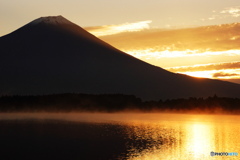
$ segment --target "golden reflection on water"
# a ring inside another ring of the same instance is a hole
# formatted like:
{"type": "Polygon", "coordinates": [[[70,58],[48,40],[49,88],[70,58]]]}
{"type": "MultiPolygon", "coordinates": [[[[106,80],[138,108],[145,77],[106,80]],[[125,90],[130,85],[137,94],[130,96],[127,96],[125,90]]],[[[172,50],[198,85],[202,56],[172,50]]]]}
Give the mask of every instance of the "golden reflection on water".
{"type": "Polygon", "coordinates": [[[195,123],[186,126],[185,146],[186,150],[190,155],[196,159],[203,158],[207,157],[205,155],[209,156],[211,151],[215,150],[214,145],[214,132],[210,125],[207,124],[195,123]]]}
{"type": "Polygon", "coordinates": [[[205,115],[183,114],[167,114],[151,113],[147,114],[143,113],[85,113],[29,113],[0,113],[0,120],[35,119],[48,119],[63,120],[81,122],[90,122],[118,125],[122,126],[125,138],[127,142],[128,154],[122,159],[135,160],[208,160],[229,159],[231,160],[240,159],[240,156],[222,156],[224,157],[217,156],[211,157],[209,152],[238,152],[240,155],[240,116],[228,115],[205,115]]]}
{"type": "Polygon", "coordinates": [[[129,151],[129,160],[175,160],[205,160],[228,159],[240,159],[240,156],[213,156],[215,157],[210,156],[210,152],[236,152],[240,153],[240,138],[238,138],[240,131],[240,122],[239,124],[240,117],[234,116],[229,116],[215,115],[209,116],[197,115],[187,120],[165,122],[161,120],[156,122],[129,122],[127,132],[130,138],[135,140],[135,144],[132,144],[131,148],[129,151]],[[141,148],[137,145],[144,146],[141,148]]]}

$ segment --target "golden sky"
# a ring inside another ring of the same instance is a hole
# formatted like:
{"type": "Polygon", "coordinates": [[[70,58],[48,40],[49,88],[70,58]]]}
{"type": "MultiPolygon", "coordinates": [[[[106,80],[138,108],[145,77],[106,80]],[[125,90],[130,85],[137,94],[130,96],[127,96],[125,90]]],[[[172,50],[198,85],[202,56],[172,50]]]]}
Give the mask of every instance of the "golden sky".
{"type": "Polygon", "coordinates": [[[86,27],[85,29],[117,48],[133,56],[143,60],[149,63],[163,68],[176,73],[186,74],[191,76],[216,79],[220,79],[240,83],[240,27],[240,23],[235,23],[216,25],[197,27],[177,29],[162,29],[150,28],[151,21],[139,21],[141,22],[127,23],[116,25],[109,25],[94,27],[86,27]]]}
{"type": "Polygon", "coordinates": [[[203,26],[217,24],[223,24],[237,22],[240,16],[240,5],[239,0],[229,0],[225,1],[213,0],[142,0],[69,0],[43,0],[39,1],[33,0],[0,0],[0,36],[4,35],[37,18],[44,16],[52,16],[61,15],[83,27],[92,26],[112,25],[145,21],[151,21],[150,26],[152,28],[167,28],[195,26],[203,26]]]}
{"type": "Polygon", "coordinates": [[[240,77],[240,23],[236,23],[240,21],[240,5],[238,0],[218,1],[220,0],[150,0],[123,0],[119,1],[111,0],[53,0],[49,1],[45,0],[40,1],[24,0],[19,1],[17,0],[0,0],[0,36],[7,34],[33,20],[42,16],[48,16],[61,15],[73,22],[81,26],[93,34],[117,48],[126,52],[133,56],[176,73],[183,73],[193,76],[237,81],[240,77]]]}

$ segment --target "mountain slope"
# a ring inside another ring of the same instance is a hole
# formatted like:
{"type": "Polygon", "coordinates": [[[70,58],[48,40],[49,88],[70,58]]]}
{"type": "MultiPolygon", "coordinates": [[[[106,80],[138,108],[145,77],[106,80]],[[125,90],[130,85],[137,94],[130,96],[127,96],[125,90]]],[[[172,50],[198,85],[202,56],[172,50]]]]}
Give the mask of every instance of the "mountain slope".
{"type": "Polygon", "coordinates": [[[78,93],[89,93],[93,94],[106,93],[114,93],[133,94],[144,99],[159,99],[188,97],[192,96],[197,97],[204,97],[216,94],[219,96],[240,97],[240,85],[232,83],[215,80],[193,78],[183,75],[172,73],[158,67],[153,66],[126,54],[118,50],[85,31],[85,30],[61,16],[55,17],[43,17],[38,19],[7,35],[0,38],[0,72],[1,76],[0,83],[0,94],[44,94],[73,92],[78,93]]]}

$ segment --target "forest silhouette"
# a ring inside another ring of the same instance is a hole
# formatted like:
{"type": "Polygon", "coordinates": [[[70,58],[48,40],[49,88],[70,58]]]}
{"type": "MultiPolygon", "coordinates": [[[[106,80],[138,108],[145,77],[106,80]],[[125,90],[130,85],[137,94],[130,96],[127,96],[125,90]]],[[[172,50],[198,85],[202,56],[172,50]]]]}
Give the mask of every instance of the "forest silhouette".
{"type": "Polygon", "coordinates": [[[79,94],[68,93],[64,94],[41,95],[35,96],[0,96],[0,112],[37,112],[41,111],[52,112],[68,112],[75,111],[98,112],[110,112],[129,111],[152,112],[179,112],[186,113],[190,112],[203,113],[224,113],[239,114],[240,112],[239,105],[240,107],[240,99],[238,98],[219,97],[216,95],[205,98],[201,98],[191,97],[187,98],[172,99],[153,101],[145,101],[133,95],[115,94],[101,94],[97,95],[89,94],[79,94]]]}

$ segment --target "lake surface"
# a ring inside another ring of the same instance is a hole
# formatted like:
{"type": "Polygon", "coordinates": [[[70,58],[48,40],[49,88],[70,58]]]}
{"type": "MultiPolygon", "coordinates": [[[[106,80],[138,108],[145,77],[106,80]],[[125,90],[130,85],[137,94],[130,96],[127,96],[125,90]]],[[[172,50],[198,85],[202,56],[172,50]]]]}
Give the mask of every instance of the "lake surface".
{"type": "Polygon", "coordinates": [[[236,115],[206,115],[180,114],[134,113],[111,113],[107,114],[101,113],[0,113],[0,153],[1,159],[67,159],[106,160],[110,159],[129,160],[189,160],[195,160],[236,159],[240,159],[240,156],[235,155],[240,152],[240,116],[236,115]],[[235,156],[211,156],[209,152],[222,152],[232,154],[233,151],[235,156]]]}

